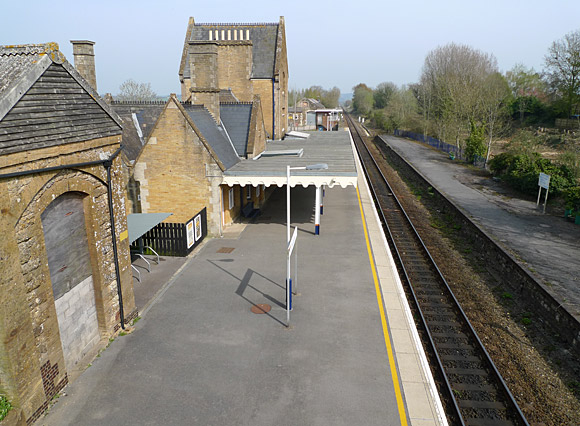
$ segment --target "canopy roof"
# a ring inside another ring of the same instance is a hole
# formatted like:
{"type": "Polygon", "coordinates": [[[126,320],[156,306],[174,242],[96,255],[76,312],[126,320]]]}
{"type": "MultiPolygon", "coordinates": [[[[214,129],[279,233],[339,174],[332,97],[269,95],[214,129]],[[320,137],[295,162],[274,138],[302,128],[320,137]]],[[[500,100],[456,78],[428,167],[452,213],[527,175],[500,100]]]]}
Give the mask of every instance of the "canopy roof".
{"type": "Polygon", "coordinates": [[[129,239],[130,244],[138,239],[172,214],[173,213],[138,213],[136,214],[131,214],[127,215],[127,219],[129,239]]]}
{"type": "Polygon", "coordinates": [[[354,158],[352,142],[349,131],[339,131],[337,132],[311,132],[309,139],[287,138],[282,141],[276,141],[268,142],[266,151],[256,159],[244,160],[224,172],[222,184],[243,186],[250,185],[255,186],[262,185],[269,186],[274,185],[281,187],[287,184],[287,166],[296,167],[304,167],[308,165],[323,163],[329,165],[327,170],[291,170],[290,186],[302,185],[304,187],[311,185],[317,186],[326,185],[331,187],[337,184],[344,188],[350,185],[357,186],[357,173],[354,158]],[[276,155],[267,155],[271,153],[276,155]]]}

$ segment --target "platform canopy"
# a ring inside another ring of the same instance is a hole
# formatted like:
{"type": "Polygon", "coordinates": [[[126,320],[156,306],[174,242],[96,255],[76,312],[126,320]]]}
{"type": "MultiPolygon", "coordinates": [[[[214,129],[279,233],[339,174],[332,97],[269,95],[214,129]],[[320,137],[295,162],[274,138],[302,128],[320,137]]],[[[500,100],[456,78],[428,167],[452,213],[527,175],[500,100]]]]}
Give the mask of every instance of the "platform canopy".
{"type": "Polygon", "coordinates": [[[281,187],[287,184],[287,166],[300,167],[323,163],[329,165],[327,170],[292,170],[290,182],[291,187],[298,185],[305,187],[312,185],[319,187],[323,185],[330,187],[338,185],[344,188],[350,185],[357,186],[357,174],[350,134],[348,131],[341,130],[332,132],[312,132],[308,138],[286,138],[285,140],[268,142],[266,150],[256,159],[243,160],[225,171],[222,183],[231,186],[237,185],[244,186],[249,185],[254,186],[263,185],[267,187],[274,185],[281,187]]]}
{"type": "Polygon", "coordinates": [[[150,230],[152,229],[172,214],[173,213],[139,213],[137,214],[131,214],[127,215],[127,220],[129,239],[130,244],[138,239],[150,230]]]}

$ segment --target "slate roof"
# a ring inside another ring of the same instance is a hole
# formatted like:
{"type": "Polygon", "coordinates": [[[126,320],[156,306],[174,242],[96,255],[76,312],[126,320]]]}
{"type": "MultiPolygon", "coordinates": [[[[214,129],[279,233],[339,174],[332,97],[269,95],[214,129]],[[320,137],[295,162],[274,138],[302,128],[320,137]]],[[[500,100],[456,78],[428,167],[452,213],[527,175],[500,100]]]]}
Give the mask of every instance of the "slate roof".
{"type": "Polygon", "coordinates": [[[119,118],[99,96],[92,86],[85,81],[59,50],[57,43],[0,46],[0,155],[105,137],[120,135],[122,126],[119,118]]]}
{"type": "Polygon", "coordinates": [[[222,103],[220,106],[220,117],[225,127],[237,153],[240,157],[247,157],[248,151],[248,138],[252,109],[252,103],[222,103]]]}
{"type": "Polygon", "coordinates": [[[226,170],[238,163],[240,160],[232,144],[228,138],[222,126],[217,124],[207,109],[201,105],[197,105],[183,104],[184,109],[192,120],[199,131],[218,157],[226,169],[226,170]]]}
{"type": "Polygon", "coordinates": [[[112,109],[120,116],[123,126],[123,149],[129,161],[134,161],[141,151],[153,128],[164,108],[166,102],[160,101],[158,102],[113,102],[111,105],[112,109]]]}
{"type": "Polygon", "coordinates": [[[33,45],[11,46],[0,46],[0,56],[3,60],[0,60],[0,97],[3,97],[4,93],[8,88],[12,82],[16,81],[34,64],[39,61],[40,57],[45,55],[48,46],[44,44],[37,44],[33,45]]]}
{"type": "Polygon", "coordinates": [[[316,110],[321,109],[325,109],[326,107],[319,101],[313,98],[303,98],[296,104],[302,104],[306,102],[308,105],[307,109],[312,109],[316,110]]]}
{"type": "MultiPolygon", "coordinates": [[[[189,41],[209,41],[209,31],[221,30],[243,30],[245,39],[246,30],[249,30],[250,36],[250,40],[253,46],[252,51],[253,57],[252,78],[273,78],[275,73],[275,65],[278,30],[279,24],[275,23],[251,24],[208,24],[203,23],[199,24],[194,24],[189,41]]],[[[190,72],[188,64],[184,71],[184,76],[189,78],[190,72]]]]}

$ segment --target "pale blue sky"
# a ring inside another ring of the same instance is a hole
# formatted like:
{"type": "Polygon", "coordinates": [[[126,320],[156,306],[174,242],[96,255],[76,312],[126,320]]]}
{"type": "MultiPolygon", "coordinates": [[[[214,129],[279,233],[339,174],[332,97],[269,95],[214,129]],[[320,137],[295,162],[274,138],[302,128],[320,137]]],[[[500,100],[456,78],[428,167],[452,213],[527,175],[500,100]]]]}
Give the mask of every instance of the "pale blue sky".
{"type": "Polygon", "coordinates": [[[338,86],[344,94],[361,81],[373,87],[385,80],[398,84],[412,83],[418,80],[425,56],[432,49],[450,42],[462,43],[495,55],[503,72],[519,62],[541,71],[545,53],[552,42],[570,31],[580,29],[580,4],[578,0],[545,1],[527,0],[497,1],[442,0],[437,2],[424,0],[397,1],[383,0],[352,1],[304,0],[275,1],[209,0],[204,1],[96,0],[88,2],[63,0],[11,0],[2,6],[0,16],[0,44],[13,44],[57,42],[68,60],[73,63],[70,39],[87,39],[95,41],[97,76],[99,93],[117,92],[120,84],[128,78],[141,82],[150,82],[159,96],[179,91],[178,69],[188,18],[192,15],[197,22],[277,22],[280,15],[285,16],[291,88],[303,88],[318,84],[326,88],[338,86]]]}

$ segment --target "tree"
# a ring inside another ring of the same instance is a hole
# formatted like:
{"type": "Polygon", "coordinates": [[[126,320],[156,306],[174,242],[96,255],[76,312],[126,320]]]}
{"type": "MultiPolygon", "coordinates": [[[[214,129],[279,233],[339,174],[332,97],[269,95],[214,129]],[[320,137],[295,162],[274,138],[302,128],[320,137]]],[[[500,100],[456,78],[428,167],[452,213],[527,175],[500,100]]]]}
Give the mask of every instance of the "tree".
{"type": "Polygon", "coordinates": [[[418,113],[418,106],[417,101],[411,89],[404,85],[398,88],[396,86],[388,104],[384,110],[388,119],[388,124],[386,130],[402,129],[402,128],[415,131],[420,127],[420,119],[418,113]]]}
{"type": "MultiPolygon", "coordinates": [[[[508,125],[508,105],[510,97],[510,91],[507,80],[498,72],[488,75],[483,88],[483,94],[481,99],[484,121],[488,139],[486,153],[486,165],[489,160],[493,139],[507,129],[508,125]]],[[[472,125],[472,134],[473,132],[473,123],[472,125]]]]}
{"type": "Polygon", "coordinates": [[[391,82],[384,82],[379,84],[373,92],[373,95],[375,108],[380,109],[384,108],[388,105],[389,101],[393,95],[397,90],[397,86],[391,82]]]}
{"type": "Polygon", "coordinates": [[[580,29],[567,34],[561,39],[553,42],[544,59],[545,65],[545,71],[552,87],[556,94],[561,98],[563,105],[563,109],[567,116],[572,115],[580,100],[580,29]]]}
{"type": "Polygon", "coordinates": [[[371,113],[374,105],[373,92],[366,84],[361,83],[353,88],[353,107],[354,111],[367,116],[371,113]]]}
{"type": "Polygon", "coordinates": [[[530,112],[530,109],[534,102],[534,98],[539,99],[545,97],[545,84],[540,75],[531,68],[527,68],[522,64],[516,64],[512,69],[506,72],[506,78],[514,100],[514,104],[519,112],[520,126],[524,124],[524,116],[526,112],[530,112]]]}
{"type": "Polygon", "coordinates": [[[320,101],[320,100],[322,96],[322,92],[325,90],[320,86],[311,86],[311,87],[305,90],[304,93],[304,97],[307,98],[315,99],[320,101]]]}
{"type": "Polygon", "coordinates": [[[117,99],[121,101],[153,101],[158,99],[158,97],[151,87],[151,83],[138,83],[131,79],[124,81],[119,88],[119,95],[117,95],[117,99]]]}
{"type": "Polygon", "coordinates": [[[339,104],[339,100],[341,92],[339,88],[335,87],[329,90],[322,90],[321,96],[320,100],[323,105],[328,108],[336,108],[339,104]]]}
{"type": "Polygon", "coordinates": [[[421,84],[425,86],[422,91],[430,95],[430,116],[434,119],[439,139],[446,140],[449,134],[454,137],[456,145],[460,145],[461,140],[465,137],[471,121],[482,122],[484,118],[481,99],[484,94],[483,90],[487,77],[498,71],[497,60],[493,55],[484,53],[465,45],[452,43],[439,47],[428,53],[423,68],[421,78],[421,84]]]}

